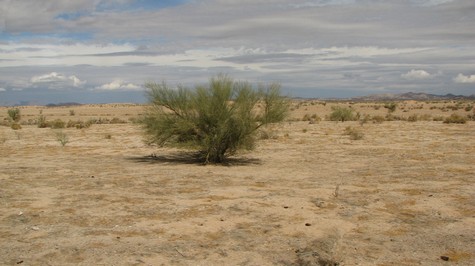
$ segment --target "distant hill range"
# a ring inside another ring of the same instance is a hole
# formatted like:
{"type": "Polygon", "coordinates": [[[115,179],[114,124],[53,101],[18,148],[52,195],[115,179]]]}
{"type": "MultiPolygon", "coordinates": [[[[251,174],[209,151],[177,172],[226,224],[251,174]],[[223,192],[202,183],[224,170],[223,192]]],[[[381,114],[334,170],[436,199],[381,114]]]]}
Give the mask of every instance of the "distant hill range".
{"type": "Polygon", "coordinates": [[[351,100],[360,101],[390,101],[413,100],[418,101],[437,100],[475,100],[475,94],[469,96],[449,94],[443,95],[438,95],[425,93],[421,93],[407,92],[408,93],[394,94],[378,94],[351,98],[351,100]]]}
{"type": "Polygon", "coordinates": [[[61,103],[55,104],[51,103],[46,105],[48,107],[60,107],[77,106],[82,105],[82,104],[74,102],[67,102],[65,103],[61,103]]]}

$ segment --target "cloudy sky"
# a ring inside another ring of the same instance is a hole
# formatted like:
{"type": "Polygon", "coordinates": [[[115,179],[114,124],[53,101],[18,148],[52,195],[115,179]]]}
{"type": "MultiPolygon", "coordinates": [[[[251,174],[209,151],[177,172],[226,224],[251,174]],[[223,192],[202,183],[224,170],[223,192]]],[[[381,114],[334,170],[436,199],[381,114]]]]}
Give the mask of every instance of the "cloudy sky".
{"type": "Polygon", "coordinates": [[[181,84],[190,86],[206,82],[211,76],[221,73],[254,83],[280,82],[286,94],[297,97],[346,97],[379,93],[424,92],[438,94],[448,93],[470,95],[475,93],[475,0],[214,0],[15,0],[0,0],[0,105],[30,102],[39,104],[65,102],[144,102],[144,83],[150,81],[165,81],[171,85],[181,84]]]}

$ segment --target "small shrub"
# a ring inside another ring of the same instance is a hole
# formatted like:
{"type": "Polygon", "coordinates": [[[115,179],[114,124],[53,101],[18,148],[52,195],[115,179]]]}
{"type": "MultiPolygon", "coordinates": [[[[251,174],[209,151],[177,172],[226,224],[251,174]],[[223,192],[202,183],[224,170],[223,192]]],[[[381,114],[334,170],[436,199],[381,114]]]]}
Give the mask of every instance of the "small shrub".
{"type": "Polygon", "coordinates": [[[56,129],[66,128],[65,127],[65,122],[60,119],[58,119],[54,120],[51,124],[51,128],[56,129]]]}
{"type": "Polygon", "coordinates": [[[50,126],[48,122],[46,121],[46,117],[42,115],[40,115],[37,120],[37,124],[38,128],[45,128],[50,126]]]}
{"type": "Polygon", "coordinates": [[[409,122],[415,122],[419,120],[419,116],[416,114],[412,114],[414,115],[410,115],[407,120],[409,122]]]}
{"type": "Polygon", "coordinates": [[[111,124],[123,124],[128,122],[126,121],[121,119],[116,117],[112,118],[109,122],[111,124]]]}
{"type": "Polygon", "coordinates": [[[92,125],[90,123],[81,121],[79,120],[75,121],[71,120],[69,120],[66,126],[68,128],[70,128],[74,127],[78,129],[88,128],[92,125]]]}
{"type": "Polygon", "coordinates": [[[106,134],[105,137],[105,139],[112,139],[112,135],[110,134],[106,134]]]}
{"type": "Polygon", "coordinates": [[[11,126],[12,129],[14,130],[18,130],[22,128],[20,124],[16,123],[12,123],[11,126]]]}
{"type": "Polygon", "coordinates": [[[393,112],[396,110],[397,106],[397,104],[393,102],[389,103],[386,103],[384,106],[384,108],[388,109],[388,112],[392,113],[393,112]]]}
{"type": "Polygon", "coordinates": [[[433,116],[433,121],[444,121],[444,117],[442,116],[435,116],[434,118],[433,116]]]}
{"type": "Polygon", "coordinates": [[[54,134],[56,135],[56,139],[61,145],[62,146],[64,147],[68,142],[69,144],[69,137],[62,131],[58,131],[54,134]]]}
{"type": "Polygon", "coordinates": [[[74,116],[75,115],[75,111],[73,110],[69,110],[69,112],[70,116],[74,116]]]}
{"type": "Polygon", "coordinates": [[[16,108],[12,109],[9,109],[7,112],[9,117],[11,121],[16,122],[18,122],[21,118],[20,109],[16,108]]]}
{"type": "Polygon", "coordinates": [[[372,119],[373,123],[381,124],[382,123],[386,120],[385,117],[378,115],[377,116],[373,116],[372,119]]]}
{"type": "Polygon", "coordinates": [[[350,136],[350,139],[353,140],[359,140],[363,139],[364,135],[364,133],[359,129],[352,127],[349,126],[345,128],[344,135],[346,135],[350,136]]]}
{"type": "Polygon", "coordinates": [[[423,114],[419,116],[419,120],[424,121],[432,121],[433,119],[431,115],[429,114],[423,114]]]}
{"type": "Polygon", "coordinates": [[[465,111],[469,112],[470,111],[474,108],[473,107],[472,105],[469,105],[465,107],[465,111]]]}
{"type": "Polygon", "coordinates": [[[331,108],[333,110],[329,117],[331,121],[339,121],[343,122],[348,121],[355,121],[356,119],[352,109],[350,108],[335,106],[331,108]]]}
{"type": "Polygon", "coordinates": [[[310,115],[309,114],[305,114],[302,119],[302,121],[310,121],[311,119],[310,115]]]}
{"type": "Polygon", "coordinates": [[[468,119],[467,118],[457,114],[451,114],[451,116],[447,117],[444,121],[444,123],[453,123],[464,124],[466,123],[468,119]]]}
{"type": "Polygon", "coordinates": [[[370,121],[371,116],[366,114],[367,115],[365,115],[359,120],[359,124],[362,125],[363,125],[367,123],[369,122],[367,121],[370,121]]]}

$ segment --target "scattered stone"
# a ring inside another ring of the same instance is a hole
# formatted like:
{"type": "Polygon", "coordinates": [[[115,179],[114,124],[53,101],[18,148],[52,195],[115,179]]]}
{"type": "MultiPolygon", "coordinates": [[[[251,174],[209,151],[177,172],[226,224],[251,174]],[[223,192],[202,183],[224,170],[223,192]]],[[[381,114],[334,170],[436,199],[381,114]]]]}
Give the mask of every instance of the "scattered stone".
{"type": "Polygon", "coordinates": [[[445,261],[449,261],[449,257],[447,256],[441,256],[440,258],[445,261]]]}
{"type": "Polygon", "coordinates": [[[311,224],[309,223],[305,223],[305,226],[311,226],[311,224]]]}

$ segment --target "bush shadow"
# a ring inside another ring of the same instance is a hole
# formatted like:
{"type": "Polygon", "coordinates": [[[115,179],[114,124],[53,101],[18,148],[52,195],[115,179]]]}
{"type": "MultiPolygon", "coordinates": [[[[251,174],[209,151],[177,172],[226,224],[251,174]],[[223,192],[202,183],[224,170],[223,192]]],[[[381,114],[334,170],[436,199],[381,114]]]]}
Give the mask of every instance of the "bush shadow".
{"type": "Polygon", "coordinates": [[[203,165],[211,165],[234,166],[257,165],[261,165],[262,163],[260,159],[253,158],[239,157],[232,157],[228,158],[222,163],[210,163],[206,164],[202,157],[200,153],[192,152],[176,152],[174,153],[170,153],[159,155],[154,153],[150,155],[137,157],[131,157],[127,158],[127,159],[137,163],[160,164],[180,164],[203,165]]]}

